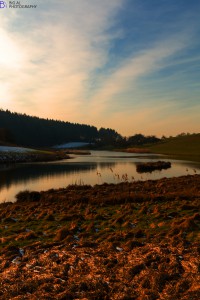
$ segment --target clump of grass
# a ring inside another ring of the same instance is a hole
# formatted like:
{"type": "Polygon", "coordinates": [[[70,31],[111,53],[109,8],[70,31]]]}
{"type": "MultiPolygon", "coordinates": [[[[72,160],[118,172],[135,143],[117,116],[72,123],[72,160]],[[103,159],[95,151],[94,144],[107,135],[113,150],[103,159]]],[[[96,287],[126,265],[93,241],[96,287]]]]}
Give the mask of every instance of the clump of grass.
{"type": "Polygon", "coordinates": [[[36,239],[38,237],[36,233],[33,231],[29,231],[31,232],[23,233],[19,234],[16,238],[15,240],[17,241],[22,240],[29,240],[36,239]]]}
{"type": "Polygon", "coordinates": [[[68,228],[67,227],[64,227],[60,228],[56,233],[56,237],[55,235],[54,241],[58,241],[58,242],[62,241],[71,234],[68,228]]]}
{"type": "Polygon", "coordinates": [[[55,219],[54,215],[52,214],[48,214],[45,218],[46,221],[54,221],[55,219]]]}
{"type": "Polygon", "coordinates": [[[36,202],[40,200],[41,196],[40,192],[34,191],[30,192],[32,191],[25,190],[27,191],[22,191],[17,194],[16,197],[18,203],[27,201],[36,202]]]}

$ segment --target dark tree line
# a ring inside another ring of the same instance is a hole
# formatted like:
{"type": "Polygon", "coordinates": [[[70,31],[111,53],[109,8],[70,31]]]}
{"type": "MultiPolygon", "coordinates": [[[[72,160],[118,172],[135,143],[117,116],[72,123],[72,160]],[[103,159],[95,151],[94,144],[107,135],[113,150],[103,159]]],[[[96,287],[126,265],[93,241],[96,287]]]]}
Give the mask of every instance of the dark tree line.
{"type": "Polygon", "coordinates": [[[49,146],[75,141],[84,141],[91,142],[98,136],[98,131],[96,127],[92,126],[72,123],[68,122],[58,121],[29,116],[25,114],[13,113],[7,110],[0,110],[0,127],[8,132],[12,135],[14,142],[19,145],[33,146],[38,147],[45,146],[49,146]]]}
{"type": "Polygon", "coordinates": [[[60,121],[49,119],[44,119],[33,116],[29,116],[25,114],[21,114],[0,109],[0,141],[12,143],[23,146],[38,147],[43,147],[57,145],[64,143],[78,141],[93,143],[98,147],[104,146],[121,147],[141,146],[142,145],[154,143],[160,140],[154,136],[145,136],[141,134],[136,134],[127,138],[122,136],[114,130],[109,128],[100,128],[99,130],[93,126],[75,123],[60,121]]]}
{"type": "Polygon", "coordinates": [[[107,129],[101,128],[99,131],[99,138],[96,142],[97,146],[113,146],[116,148],[120,148],[139,147],[145,145],[153,144],[158,142],[161,140],[160,139],[153,135],[149,136],[147,136],[140,134],[136,134],[132,136],[128,137],[123,137],[115,131],[111,129],[107,129]]]}
{"type": "Polygon", "coordinates": [[[9,142],[13,142],[19,145],[26,146],[36,147],[40,147],[51,146],[64,143],[78,141],[94,143],[100,139],[105,142],[109,140],[112,141],[116,136],[121,136],[113,130],[109,129],[102,128],[99,130],[93,126],[81,124],[67,122],[40,118],[17,113],[6,110],[7,111],[0,109],[0,140],[9,142]]]}
{"type": "Polygon", "coordinates": [[[11,130],[9,130],[5,128],[0,128],[0,142],[13,143],[14,141],[13,137],[10,131],[11,130]]]}
{"type": "Polygon", "coordinates": [[[149,144],[152,144],[157,142],[161,140],[160,139],[153,135],[149,136],[145,136],[141,134],[135,134],[135,135],[128,138],[126,142],[127,144],[127,146],[137,145],[138,146],[149,144]]]}

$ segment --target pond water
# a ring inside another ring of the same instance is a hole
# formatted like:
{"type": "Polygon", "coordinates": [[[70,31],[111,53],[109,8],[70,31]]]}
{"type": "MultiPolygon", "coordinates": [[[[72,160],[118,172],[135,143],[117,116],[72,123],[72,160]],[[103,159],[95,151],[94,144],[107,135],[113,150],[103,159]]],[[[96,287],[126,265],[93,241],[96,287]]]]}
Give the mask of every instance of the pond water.
{"type": "Polygon", "coordinates": [[[200,163],[167,159],[164,156],[152,154],[133,154],[121,152],[101,151],[91,151],[91,155],[73,155],[71,159],[47,163],[39,163],[4,165],[0,165],[0,202],[15,201],[15,195],[19,192],[25,190],[36,191],[47,190],[53,188],[63,188],[70,184],[88,184],[92,185],[105,183],[118,183],[126,180],[131,181],[154,179],[158,179],[164,177],[171,177],[192,174],[200,174],[200,163]],[[136,170],[136,165],[142,162],[146,162],[159,161],[158,160],[171,161],[171,168],[164,170],[140,174],[136,170]]]}

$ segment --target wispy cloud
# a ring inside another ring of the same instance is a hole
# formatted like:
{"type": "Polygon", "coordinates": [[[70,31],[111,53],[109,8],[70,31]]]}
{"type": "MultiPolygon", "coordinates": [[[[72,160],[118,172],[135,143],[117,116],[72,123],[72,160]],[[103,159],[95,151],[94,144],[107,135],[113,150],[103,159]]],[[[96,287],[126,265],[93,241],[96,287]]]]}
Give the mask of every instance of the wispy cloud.
{"type": "Polygon", "coordinates": [[[34,105],[36,113],[42,114],[51,113],[52,117],[57,109],[57,117],[73,120],[76,116],[80,109],[84,96],[87,92],[86,82],[94,69],[98,68],[104,64],[108,58],[107,53],[109,44],[113,37],[109,35],[107,31],[111,25],[116,12],[119,8],[123,1],[119,0],[105,2],[107,1],[85,1],[79,2],[69,1],[65,4],[60,0],[55,7],[55,2],[48,3],[47,9],[40,11],[29,19],[25,15],[26,12],[20,12],[4,19],[4,33],[2,36],[3,41],[6,48],[1,51],[3,61],[1,64],[1,84],[9,83],[13,109],[22,110],[26,111],[29,105],[34,105]],[[19,20],[21,13],[25,18],[24,24],[19,20]],[[21,31],[16,28],[18,20],[21,31]],[[11,51],[7,54],[8,47],[11,51]],[[53,106],[56,110],[51,110],[53,106]]]}
{"type": "MultiPolygon", "coordinates": [[[[138,94],[138,88],[137,84],[140,79],[150,74],[153,74],[161,69],[165,68],[168,64],[169,58],[176,54],[180,51],[186,48],[189,44],[189,36],[184,34],[180,35],[164,38],[151,48],[140,52],[136,55],[134,55],[125,60],[122,65],[105,79],[100,88],[98,92],[93,96],[92,107],[93,112],[98,114],[107,109],[107,106],[114,105],[118,105],[115,101],[117,96],[119,95],[123,96],[128,91],[132,91],[133,97],[133,104],[138,102],[136,98],[134,102],[134,92],[138,94]]],[[[124,104],[124,108],[125,110],[126,99],[122,99],[122,103],[124,104]]],[[[143,93],[142,89],[140,93],[143,93]]],[[[134,111],[134,106],[132,108],[134,111]]]]}

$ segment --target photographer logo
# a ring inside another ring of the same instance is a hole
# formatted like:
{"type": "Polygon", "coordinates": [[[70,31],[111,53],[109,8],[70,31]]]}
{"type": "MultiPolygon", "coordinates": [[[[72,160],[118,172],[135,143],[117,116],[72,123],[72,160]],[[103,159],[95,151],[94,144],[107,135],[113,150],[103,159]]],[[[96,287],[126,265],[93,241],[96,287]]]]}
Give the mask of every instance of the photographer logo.
{"type": "Polygon", "coordinates": [[[5,1],[0,1],[0,9],[7,8],[7,5],[5,1]]]}
{"type": "Polygon", "coordinates": [[[22,3],[19,1],[9,1],[9,2],[8,6],[7,3],[4,1],[0,0],[0,9],[8,8],[11,9],[33,9],[37,8],[38,5],[34,4],[28,4],[22,3]]]}

